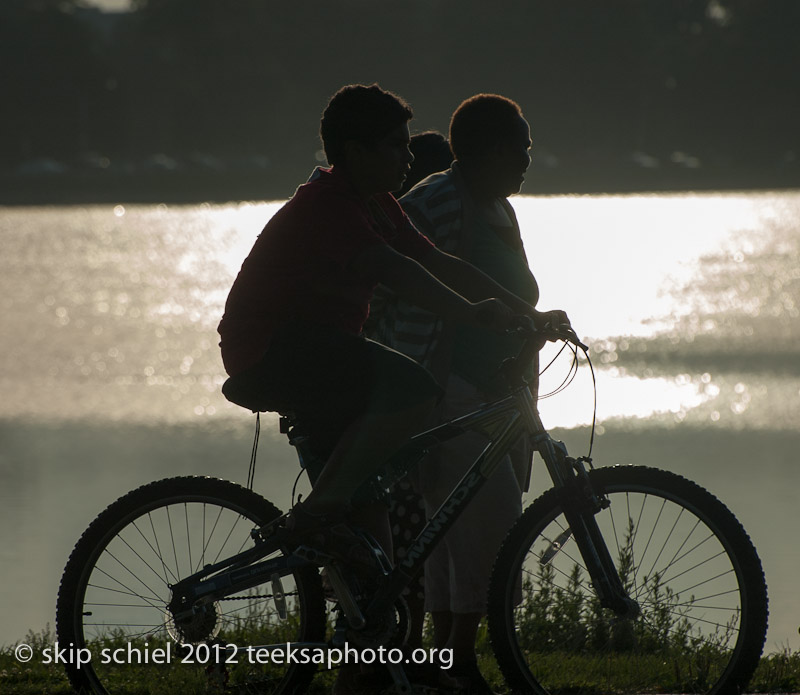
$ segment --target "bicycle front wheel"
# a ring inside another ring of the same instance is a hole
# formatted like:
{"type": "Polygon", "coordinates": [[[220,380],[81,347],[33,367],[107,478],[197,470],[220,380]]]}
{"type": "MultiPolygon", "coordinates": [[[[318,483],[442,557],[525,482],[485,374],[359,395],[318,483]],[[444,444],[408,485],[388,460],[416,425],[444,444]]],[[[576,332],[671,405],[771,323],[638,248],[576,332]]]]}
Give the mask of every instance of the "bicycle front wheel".
{"type": "Polygon", "coordinates": [[[104,511],[87,529],[72,552],[62,578],[57,605],[57,636],[61,648],[70,647],[65,670],[78,693],[197,693],[216,692],[272,694],[302,692],[313,678],[315,665],[263,657],[267,652],[246,651],[242,648],[300,642],[324,642],[326,625],[324,599],[317,569],[307,566],[199,609],[190,622],[177,625],[169,609],[171,585],[203,568],[254,546],[250,531],[281,516],[279,510],[259,495],[228,481],[199,477],[181,477],[154,482],[125,495],[104,511]]]}
{"type": "Polygon", "coordinates": [[[611,506],[596,515],[597,523],[629,596],[638,602],[641,613],[634,619],[619,619],[612,611],[602,608],[554,490],[545,493],[525,511],[505,540],[493,570],[489,603],[489,631],[496,657],[508,684],[518,693],[740,693],[753,674],[763,649],[767,624],[767,594],[761,563],[748,536],[730,511],[710,493],[680,476],[649,467],[600,468],[588,473],[594,490],[607,496],[611,506]]]}

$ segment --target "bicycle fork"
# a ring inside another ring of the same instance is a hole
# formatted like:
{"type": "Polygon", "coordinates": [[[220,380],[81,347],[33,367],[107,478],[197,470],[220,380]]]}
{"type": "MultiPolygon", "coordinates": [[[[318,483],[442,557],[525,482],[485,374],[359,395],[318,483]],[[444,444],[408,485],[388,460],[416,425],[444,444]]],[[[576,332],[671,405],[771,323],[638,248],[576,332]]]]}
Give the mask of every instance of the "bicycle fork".
{"type": "Polygon", "coordinates": [[[539,562],[546,565],[572,536],[584,561],[593,586],[602,606],[614,611],[620,619],[635,619],[641,613],[638,603],[630,597],[623,584],[595,518],[598,513],[610,505],[605,495],[598,495],[592,487],[582,459],[575,459],[568,456],[563,443],[548,439],[540,451],[555,482],[568,528],[553,541],[539,562]]]}

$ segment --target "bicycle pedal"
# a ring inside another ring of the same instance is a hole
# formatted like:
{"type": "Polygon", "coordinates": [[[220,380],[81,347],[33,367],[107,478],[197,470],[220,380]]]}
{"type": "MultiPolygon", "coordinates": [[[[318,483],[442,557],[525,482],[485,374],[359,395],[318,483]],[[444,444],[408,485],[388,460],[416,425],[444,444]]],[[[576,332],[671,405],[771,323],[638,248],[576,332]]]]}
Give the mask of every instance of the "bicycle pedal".
{"type": "Polygon", "coordinates": [[[257,542],[264,542],[272,539],[282,531],[286,531],[285,523],[287,516],[285,513],[284,515],[260,527],[254,528],[251,532],[251,537],[257,542]]]}
{"type": "Polygon", "coordinates": [[[321,565],[328,565],[334,562],[334,558],[330,555],[319,550],[308,546],[300,545],[293,552],[293,554],[314,564],[321,565]]]}

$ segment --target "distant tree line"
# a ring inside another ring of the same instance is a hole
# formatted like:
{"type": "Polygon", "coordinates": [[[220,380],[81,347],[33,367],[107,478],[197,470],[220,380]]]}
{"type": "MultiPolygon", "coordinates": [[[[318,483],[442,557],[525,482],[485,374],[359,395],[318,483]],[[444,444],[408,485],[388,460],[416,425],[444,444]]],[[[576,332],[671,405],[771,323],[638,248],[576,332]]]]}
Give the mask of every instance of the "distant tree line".
{"type": "Polygon", "coordinates": [[[534,152],[561,166],[602,167],[638,152],[664,162],[685,152],[704,166],[767,167],[791,166],[799,154],[800,92],[800,3],[796,0],[503,0],[406,0],[394,3],[369,0],[137,0],[134,12],[106,16],[86,9],[79,0],[2,0],[0,7],[0,64],[3,106],[0,110],[0,164],[5,170],[35,156],[66,159],[94,151],[113,161],[162,152],[178,158],[201,152],[227,159],[261,155],[292,179],[316,164],[318,119],[326,100],[342,83],[375,81],[410,100],[417,117],[413,127],[446,130],[449,115],[461,100],[479,91],[499,92],[518,100],[533,126],[534,152]]]}

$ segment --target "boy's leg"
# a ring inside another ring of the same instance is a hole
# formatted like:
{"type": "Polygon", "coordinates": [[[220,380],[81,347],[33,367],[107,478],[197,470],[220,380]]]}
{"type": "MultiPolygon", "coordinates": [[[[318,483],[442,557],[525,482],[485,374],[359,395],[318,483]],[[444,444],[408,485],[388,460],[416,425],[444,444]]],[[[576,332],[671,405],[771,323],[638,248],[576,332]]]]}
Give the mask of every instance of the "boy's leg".
{"type": "Polygon", "coordinates": [[[361,484],[401,445],[411,436],[422,429],[435,404],[435,398],[430,397],[421,403],[395,412],[366,412],[350,424],[340,439],[318,478],[313,489],[304,502],[305,511],[315,514],[324,514],[347,508],[353,495],[361,484]]]}
{"type": "MultiPolygon", "coordinates": [[[[314,439],[320,431],[332,451],[314,483],[313,489],[303,502],[302,511],[308,520],[321,517],[335,518],[349,512],[354,493],[410,437],[423,429],[441,393],[441,389],[429,373],[404,355],[376,343],[353,336],[326,336],[333,346],[313,365],[315,380],[304,374],[307,384],[306,392],[311,396],[305,409],[311,412],[309,427],[314,439]]],[[[380,543],[391,558],[392,545],[386,506],[376,505],[372,508],[350,514],[350,521],[368,530],[380,543]]]]}
{"type": "MultiPolygon", "coordinates": [[[[340,383],[345,388],[349,382],[356,383],[362,398],[358,415],[345,427],[304,505],[307,512],[322,514],[347,508],[358,487],[388,459],[409,438],[423,429],[441,393],[441,389],[429,373],[412,360],[397,352],[369,340],[354,339],[352,356],[344,352],[333,368],[338,370],[340,383]]],[[[328,410],[336,410],[335,400],[329,404],[328,410]]]]}

